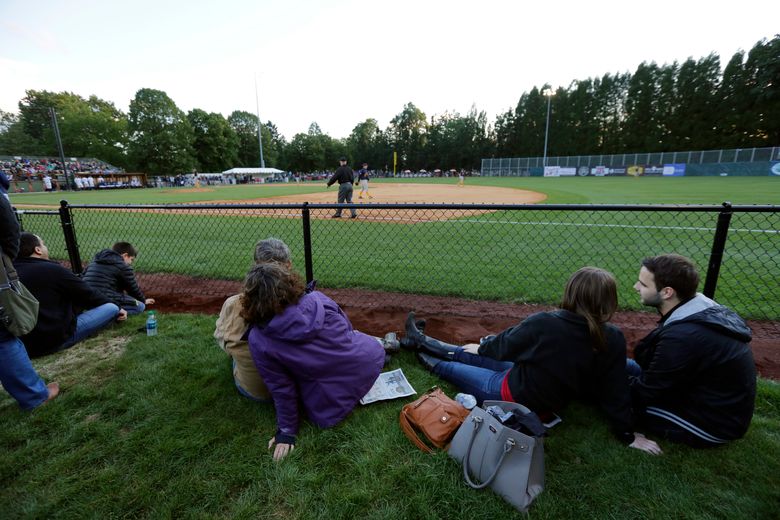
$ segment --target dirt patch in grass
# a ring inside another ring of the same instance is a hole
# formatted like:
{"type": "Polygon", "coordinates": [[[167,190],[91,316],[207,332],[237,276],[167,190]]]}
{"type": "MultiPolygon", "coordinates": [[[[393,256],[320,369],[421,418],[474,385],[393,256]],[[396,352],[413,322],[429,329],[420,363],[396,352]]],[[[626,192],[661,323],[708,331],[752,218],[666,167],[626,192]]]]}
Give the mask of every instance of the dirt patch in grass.
{"type": "Polygon", "coordinates": [[[106,379],[113,373],[114,365],[113,361],[122,354],[131,338],[124,336],[107,338],[103,337],[94,338],[78,343],[67,350],[38,359],[36,363],[38,370],[47,381],[56,381],[61,384],[99,384],[106,379]]]}
{"type": "MultiPolygon", "coordinates": [[[[500,331],[515,324],[532,313],[552,309],[546,306],[479,301],[458,298],[392,293],[354,289],[332,289],[319,287],[322,291],[339,303],[348,315],[355,328],[379,337],[390,331],[402,332],[404,320],[409,311],[414,311],[428,322],[427,329],[431,335],[452,343],[477,342],[480,337],[500,331]]],[[[163,312],[218,314],[226,297],[240,292],[241,282],[219,280],[197,279],[181,275],[139,274],[138,278],[146,295],[157,300],[155,308],[163,312]],[[192,287],[198,287],[197,293],[191,293],[192,287]]],[[[762,377],[780,380],[780,322],[749,320],[748,324],[753,332],[752,348],[757,368],[762,377]]],[[[658,317],[654,312],[621,311],[611,320],[624,331],[630,353],[642,337],[655,327],[658,317]]]]}

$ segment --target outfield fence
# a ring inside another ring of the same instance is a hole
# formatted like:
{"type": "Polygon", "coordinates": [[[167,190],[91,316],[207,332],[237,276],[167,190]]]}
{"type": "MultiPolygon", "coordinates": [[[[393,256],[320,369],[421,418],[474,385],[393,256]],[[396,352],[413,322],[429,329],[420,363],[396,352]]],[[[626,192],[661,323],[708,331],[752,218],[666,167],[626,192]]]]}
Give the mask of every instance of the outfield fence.
{"type": "Polygon", "coordinates": [[[692,258],[702,274],[701,291],[751,319],[780,320],[778,285],[780,271],[780,206],[626,205],[362,204],[69,205],[64,200],[59,211],[18,211],[23,229],[43,237],[54,259],[67,261],[78,274],[96,252],[120,240],[131,242],[140,252],[135,264],[143,284],[163,284],[166,276],[178,277],[176,291],[196,297],[210,291],[233,291],[251,265],[255,241],[272,235],[291,245],[294,265],[323,288],[357,288],[389,293],[368,295],[365,306],[404,305],[405,294],[422,294],[525,303],[557,304],[569,274],[587,264],[609,269],[618,278],[620,305],[623,309],[642,309],[633,287],[642,258],[672,251],[692,258]],[[330,218],[336,209],[344,210],[341,219],[330,218]],[[356,219],[348,218],[353,207],[359,212],[356,219]]]}

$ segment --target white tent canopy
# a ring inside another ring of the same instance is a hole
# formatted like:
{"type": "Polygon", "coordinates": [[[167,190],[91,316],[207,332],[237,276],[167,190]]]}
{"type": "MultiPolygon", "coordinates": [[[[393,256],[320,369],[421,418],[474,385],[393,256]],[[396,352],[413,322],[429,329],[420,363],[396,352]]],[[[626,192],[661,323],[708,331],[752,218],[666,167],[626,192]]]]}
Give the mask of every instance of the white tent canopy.
{"type": "Polygon", "coordinates": [[[275,168],[265,167],[267,168],[233,168],[222,172],[223,175],[269,175],[277,173],[283,173],[283,171],[275,168]]]}

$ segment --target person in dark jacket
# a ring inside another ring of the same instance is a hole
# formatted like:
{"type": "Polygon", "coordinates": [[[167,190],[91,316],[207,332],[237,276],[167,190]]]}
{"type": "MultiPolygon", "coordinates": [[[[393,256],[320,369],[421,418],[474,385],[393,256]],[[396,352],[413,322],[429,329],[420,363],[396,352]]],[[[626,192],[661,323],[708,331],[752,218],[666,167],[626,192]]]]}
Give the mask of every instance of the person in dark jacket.
{"type": "Polygon", "coordinates": [[[21,338],[30,356],[37,357],[69,348],[78,342],[102,329],[116,319],[121,320],[126,319],[126,312],[93,290],[80,278],[57,262],[49,260],[48,248],[40,237],[30,233],[21,233],[19,253],[14,265],[22,282],[39,302],[39,315],[37,324],[31,332],[21,338]]]}
{"type": "MultiPolygon", "coordinates": [[[[340,164],[335,173],[327,183],[327,188],[338,181],[339,187],[337,202],[340,204],[345,203],[352,204],[354,173],[352,169],[348,166],[346,156],[339,159],[340,164]]],[[[341,208],[338,208],[332,218],[340,218],[342,213],[341,208]]],[[[357,211],[352,207],[351,212],[351,218],[357,218],[357,211]]]]}
{"type": "Polygon", "coordinates": [[[615,435],[626,445],[653,454],[662,453],[657,443],[634,431],[625,367],[626,345],[622,331],[608,322],[617,308],[616,281],[611,273],[594,267],[584,267],[573,274],[567,282],[560,310],[533,314],[517,325],[509,328],[497,335],[484,338],[477,344],[470,344],[460,347],[444,343],[421,333],[416,326],[414,313],[410,313],[406,323],[406,338],[420,349],[417,354],[419,360],[428,370],[476,397],[477,401],[498,400],[521,403],[540,415],[558,412],[575,398],[597,402],[611,423],[615,435]]]}
{"type": "Polygon", "coordinates": [[[109,249],[105,249],[97,253],[92,262],[87,267],[82,278],[90,287],[126,311],[128,315],[135,315],[143,312],[147,306],[155,303],[154,299],[145,297],[137,282],[132,265],[137,256],[137,250],[128,242],[117,242],[109,249]]]}
{"type": "Polygon", "coordinates": [[[269,441],[268,447],[274,449],[273,458],[278,461],[294,449],[300,421],[299,405],[314,424],[322,428],[329,428],[344,420],[375,382],[385,362],[385,350],[380,339],[354,330],[347,316],[333,300],[317,290],[307,292],[302,280],[287,264],[266,263],[255,266],[247,273],[241,298],[244,318],[253,325],[248,334],[249,347],[255,364],[271,394],[276,412],[277,432],[269,441]]]}
{"type": "Polygon", "coordinates": [[[661,316],[658,326],[638,344],[634,351],[634,359],[627,362],[632,399],[642,424],[650,431],[670,440],[696,447],[714,447],[745,436],[753,414],[756,390],[756,370],[749,343],[752,337],[749,327],[735,312],[696,292],[699,281],[697,270],[691,260],[679,255],[669,254],[644,259],[635,288],[639,292],[642,303],[657,308],[661,316]]]}
{"type": "MultiPolygon", "coordinates": [[[[37,373],[32,365],[24,344],[7,329],[6,324],[9,317],[5,309],[0,306],[0,383],[3,387],[17,402],[22,409],[31,410],[55,398],[59,393],[59,385],[55,382],[46,384],[37,373]]],[[[20,236],[19,225],[8,200],[0,195],[0,246],[7,261],[17,256],[20,236]]],[[[0,269],[4,268],[0,262],[0,269]]]]}

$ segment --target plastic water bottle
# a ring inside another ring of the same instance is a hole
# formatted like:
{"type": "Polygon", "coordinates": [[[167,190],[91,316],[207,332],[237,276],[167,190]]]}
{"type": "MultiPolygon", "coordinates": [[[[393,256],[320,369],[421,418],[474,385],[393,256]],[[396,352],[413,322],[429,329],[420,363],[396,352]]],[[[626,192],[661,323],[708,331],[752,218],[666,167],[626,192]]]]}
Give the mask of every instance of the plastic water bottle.
{"type": "Polygon", "coordinates": [[[455,400],[467,409],[471,410],[475,407],[477,403],[476,399],[472,394],[459,393],[455,395],[455,400]]]}
{"type": "Polygon", "coordinates": [[[157,336],[157,322],[156,315],[155,311],[148,311],[148,317],[146,321],[146,328],[147,336],[157,336]]]}

